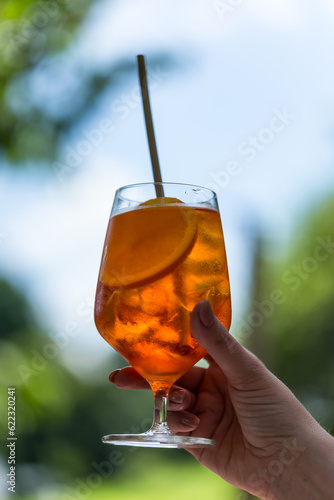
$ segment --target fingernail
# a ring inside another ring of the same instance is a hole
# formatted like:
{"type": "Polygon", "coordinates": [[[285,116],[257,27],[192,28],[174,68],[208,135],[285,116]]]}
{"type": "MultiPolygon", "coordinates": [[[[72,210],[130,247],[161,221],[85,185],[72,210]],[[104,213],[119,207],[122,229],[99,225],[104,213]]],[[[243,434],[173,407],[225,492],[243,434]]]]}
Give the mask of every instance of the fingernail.
{"type": "Polygon", "coordinates": [[[169,397],[171,402],[179,404],[182,403],[185,397],[185,391],[182,389],[175,389],[170,392],[170,396],[169,397]]]}
{"type": "Polygon", "coordinates": [[[211,308],[211,306],[208,300],[207,299],[203,301],[202,300],[200,309],[199,314],[200,319],[204,327],[208,328],[212,327],[215,321],[215,317],[211,308]]]}
{"type": "Polygon", "coordinates": [[[109,376],[109,381],[112,383],[114,383],[115,378],[119,371],[120,373],[120,370],[118,369],[116,370],[115,370],[112,372],[111,373],[109,376]]]}
{"type": "Polygon", "coordinates": [[[190,415],[182,418],[181,423],[182,421],[182,424],[188,427],[192,427],[193,428],[198,426],[200,420],[199,419],[199,418],[194,415],[190,415]]]}

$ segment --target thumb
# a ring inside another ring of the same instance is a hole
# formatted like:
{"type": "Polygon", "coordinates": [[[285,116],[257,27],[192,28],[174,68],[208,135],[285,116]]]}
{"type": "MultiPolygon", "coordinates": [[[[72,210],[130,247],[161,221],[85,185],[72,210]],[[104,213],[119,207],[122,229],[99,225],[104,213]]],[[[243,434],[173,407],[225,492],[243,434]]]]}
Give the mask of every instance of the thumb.
{"type": "Polygon", "coordinates": [[[194,309],[191,316],[191,330],[194,337],[213,359],[223,371],[232,385],[238,384],[263,375],[263,370],[267,371],[264,365],[260,362],[256,356],[251,353],[238,342],[227,330],[213,313],[209,301],[206,300],[197,304],[194,309]]]}

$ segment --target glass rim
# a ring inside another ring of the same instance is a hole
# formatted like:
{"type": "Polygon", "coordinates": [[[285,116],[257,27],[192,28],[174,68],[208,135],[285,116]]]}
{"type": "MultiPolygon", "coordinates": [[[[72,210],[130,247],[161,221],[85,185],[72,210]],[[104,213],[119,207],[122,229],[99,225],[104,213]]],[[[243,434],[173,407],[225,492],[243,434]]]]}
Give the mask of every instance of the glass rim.
{"type": "MultiPolygon", "coordinates": [[[[211,189],[207,187],[194,184],[185,183],[179,182],[158,182],[150,181],[148,182],[143,182],[130,184],[122,186],[117,189],[115,193],[115,197],[116,197],[118,193],[125,189],[132,188],[134,188],[144,186],[154,186],[158,185],[162,186],[166,185],[175,186],[183,186],[185,187],[199,189],[206,192],[211,193],[211,196],[205,201],[210,202],[213,198],[213,200],[217,200],[217,196],[216,192],[211,189]]],[[[122,197],[124,199],[128,199],[126,198],[122,197]]]]}

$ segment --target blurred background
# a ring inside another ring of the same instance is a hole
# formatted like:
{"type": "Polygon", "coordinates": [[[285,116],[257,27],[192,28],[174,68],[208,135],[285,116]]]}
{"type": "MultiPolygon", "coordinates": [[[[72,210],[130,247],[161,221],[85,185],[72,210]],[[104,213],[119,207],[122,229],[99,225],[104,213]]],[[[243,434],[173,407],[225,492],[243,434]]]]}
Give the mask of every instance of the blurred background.
{"type": "Polygon", "coordinates": [[[7,499],[7,387],[16,388],[17,498],[40,499],[137,499],[164,498],[245,500],[251,498],[199,466],[186,452],[174,450],[125,449],[103,446],[99,437],[110,432],[137,432],[150,426],[153,400],[151,393],[120,392],[107,382],[110,371],[125,364],[97,333],[93,320],[94,295],[104,237],[115,189],[121,185],[152,180],[136,66],[136,54],[145,53],[160,161],[164,180],[207,186],[217,191],[227,246],[232,293],[233,317],[231,332],[263,360],[287,384],[320,423],[334,433],[334,337],[333,333],[334,269],[334,70],[332,62],[334,45],[334,5],[332,0],[247,0],[174,0],[155,2],[151,0],[2,0],[0,7],[0,299],[1,331],[0,342],[1,412],[0,499],[7,499]]]}

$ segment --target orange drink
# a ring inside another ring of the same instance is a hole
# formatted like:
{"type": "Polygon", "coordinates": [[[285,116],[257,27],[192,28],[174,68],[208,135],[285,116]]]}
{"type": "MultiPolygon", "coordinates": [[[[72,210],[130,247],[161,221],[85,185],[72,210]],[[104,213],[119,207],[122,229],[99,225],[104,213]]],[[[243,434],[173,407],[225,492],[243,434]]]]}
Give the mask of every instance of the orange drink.
{"type": "Polygon", "coordinates": [[[216,442],[209,437],[176,435],[169,429],[167,421],[167,399],[171,385],[207,354],[193,337],[190,328],[191,313],[198,302],[208,298],[216,315],[228,329],[231,322],[231,304],[227,264],[222,227],[215,193],[208,189],[184,184],[166,183],[146,183],[122,187],[117,190],[106,235],[98,280],[95,304],[95,323],[101,336],[150,383],[155,399],[154,422],[149,430],[140,434],[108,434],[101,439],[105,443],[121,445],[187,448],[214,446],[216,442]]]}
{"type": "Polygon", "coordinates": [[[108,227],[97,288],[95,318],[97,329],[106,341],[126,359],[151,385],[153,390],[163,389],[167,392],[172,384],[206,354],[192,336],[190,329],[190,316],[195,304],[208,298],[216,315],[228,330],[231,322],[231,306],[228,273],[223,234],[219,212],[215,209],[192,207],[172,198],[158,198],[141,204],[134,210],[125,211],[111,217],[108,227]]]}

